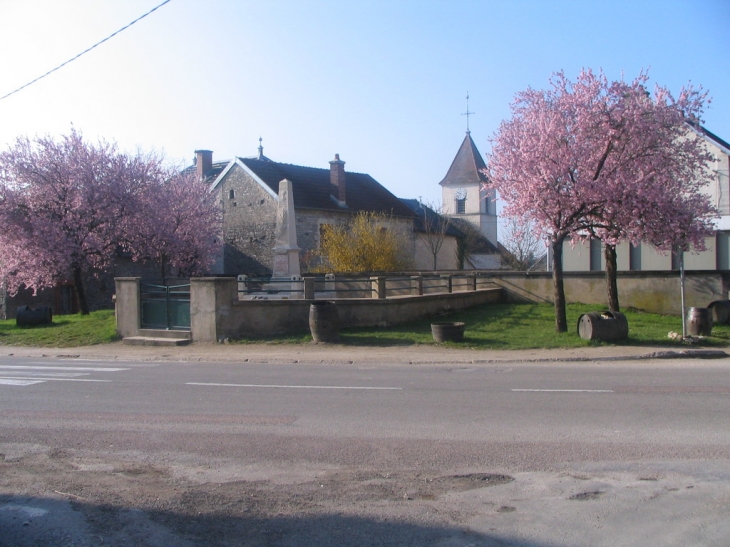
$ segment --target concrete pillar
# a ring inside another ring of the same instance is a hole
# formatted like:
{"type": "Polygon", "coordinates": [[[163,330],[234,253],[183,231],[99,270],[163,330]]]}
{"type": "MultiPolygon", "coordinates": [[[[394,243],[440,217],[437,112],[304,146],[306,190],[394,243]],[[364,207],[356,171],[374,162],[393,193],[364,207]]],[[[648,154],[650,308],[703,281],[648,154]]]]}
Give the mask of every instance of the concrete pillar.
{"type": "Polygon", "coordinates": [[[372,287],[373,298],[384,299],[386,298],[386,278],[383,276],[376,276],[370,278],[372,287]]]}
{"type": "Polygon", "coordinates": [[[423,276],[411,276],[412,284],[412,293],[419,296],[423,295],[423,276]]]}
{"type": "Polygon", "coordinates": [[[117,332],[122,338],[127,337],[138,336],[141,324],[140,277],[120,277],[115,279],[116,301],[116,312],[117,332]]]}
{"type": "Polygon", "coordinates": [[[315,278],[309,277],[304,277],[304,299],[309,300],[313,300],[315,297],[315,278]]]}
{"type": "Polygon", "coordinates": [[[476,275],[472,275],[467,278],[468,283],[467,288],[468,291],[476,291],[477,283],[476,275]]]}
{"type": "Polygon", "coordinates": [[[452,293],[453,291],[453,279],[451,275],[446,275],[448,276],[444,276],[446,287],[446,292],[448,293],[452,293]]]}
{"type": "Polygon", "coordinates": [[[237,287],[237,278],[227,277],[229,278],[191,278],[191,336],[193,341],[200,342],[217,342],[219,338],[226,336],[225,327],[234,302],[238,300],[237,287]]]}

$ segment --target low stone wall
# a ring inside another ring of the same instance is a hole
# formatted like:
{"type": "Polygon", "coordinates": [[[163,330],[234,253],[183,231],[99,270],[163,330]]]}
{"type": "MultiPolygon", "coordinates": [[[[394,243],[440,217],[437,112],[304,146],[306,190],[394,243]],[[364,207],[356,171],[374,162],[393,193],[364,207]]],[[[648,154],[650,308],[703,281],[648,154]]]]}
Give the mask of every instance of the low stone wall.
{"type": "MultiPolygon", "coordinates": [[[[245,336],[307,331],[310,306],[313,300],[295,299],[239,300],[236,279],[227,278],[193,278],[191,282],[191,326],[192,340],[200,342],[214,342],[224,338],[237,338],[245,336]]],[[[355,299],[341,298],[336,300],[340,327],[390,326],[434,316],[442,312],[467,308],[501,300],[502,290],[498,288],[488,288],[474,291],[413,296],[398,296],[385,299],[355,299]]]]}
{"type": "MultiPolygon", "coordinates": [[[[227,338],[294,332],[304,332],[308,331],[310,304],[316,300],[308,299],[239,299],[238,282],[234,277],[191,278],[190,296],[191,302],[190,316],[192,340],[199,342],[214,342],[227,338]]],[[[386,298],[336,298],[340,327],[390,326],[435,316],[441,313],[501,301],[503,290],[487,283],[486,288],[449,293],[417,295],[390,296],[386,298]]],[[[116,278],[117,296],[116,300],[117,330],[121,337],[138,336],[144,332],[140,329],[140,278],[116,278]]]]}
{"type": "MultiPolygon", "coordinates": [[[[434,316],[442,312],[463,309],[492,302],[509,301],[552,302],[553,289],[551,273],[495,272],[482,272],[475,277],[443,277],[445,286],[439,294],[429,294],[425,285],[421,296],[417,294],[418,276],[393,281],[386,289],[387,298],[379,298],[378,282],[388,285],[383,279],[372,278],[370,290],[363,283],[362,294],[373,294],[371,298],[336,298],[340,326],[346,327],[395,325],[434,316]],[[449,282],[453,292],[447,292],[449,282]]],[[[311,299],[239,299],[238,283],[235,278],[212,277],[191,279],[191,334],[194,341],[213,342],[225,338],[307,331],[311,299]]],[[[678,272],[618,272],[619,299],[623,309],[634,308],[650,312],[671,315],[681,315],[680,280],[678,272]]],[[[685,294],[687,307],[706,307],[711,301],[727,299],[730,286],[730,272],[693,272],[686,272],[685,294]]],[[[122,337],[138,336],[140,332],[139,278],[117,278],[117,330],[122,337]]],[[[605,276],[602,272],[567,272],[565,276],[566,302],[593,304],[600,310],[607,304],[605,276]]]]}
{"type": "MultiPolygon", "coordinates": [[[[634,308],[649,312],[670,315],[681,315],[681,300],[679,272],[619,272],[617,278],[619,302],[622,308],[634,308]]],[[[552,272],[525,273],[521,272],[485,273],[484,278],[503,288],[505,301],[553,302],[552,272]]],[[[685,273],[685,295],[686,307],[706,307],[711,301],[728,299],[728,291],[730,287],[730,277],[728,272],[709,271],[705,272],[693,271],[685,273]]],[[[563,280],[567,303],[595,304],[601,307],[607,307],[607,290],[604,272],[566,272],[563,280]]]]}

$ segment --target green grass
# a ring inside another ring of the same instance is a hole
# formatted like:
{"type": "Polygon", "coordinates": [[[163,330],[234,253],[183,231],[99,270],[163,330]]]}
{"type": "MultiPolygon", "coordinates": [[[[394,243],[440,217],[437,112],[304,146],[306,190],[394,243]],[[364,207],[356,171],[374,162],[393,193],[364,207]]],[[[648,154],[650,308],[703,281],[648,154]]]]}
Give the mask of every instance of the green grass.
{"type": "MultiPolygon", "coordinates": [[[[681,317],[659,315],[624,309],[629,326],[629,339],[614,343],[584,341],[577,334],[577,323],[581,314],[602,309],[598,306],[575,304],[567,306],[569,332],[557,334],[554,329],[554,310],[551,304],[491,304],[396,327],[341,329],[341,344],[351,346],[383,346],[434,345],[430,328],[432,321],[461,321],[466,324],[464,341],[459,343],[444,343],[446,347],[485,349],[578,348],[598,345],[686,347],[682,342],[669,339],[666,335],[671,331],[682,333],[681,317]]],[[[0,321],[0,345],[51,347],[72,347],[108,343],[116,340],[114,312],[107,309],[86,315],[55,316],[52,325],[29,327],[17,327],[14,320],[0,321]]],[[[313,341],[308,331],[293,334],[261,337],[252,337],[232,342],[237,343],[260,343],[307,344],[313,341]]],[[[699,347],[730,347],[730,325],[715,325],[711,336],[700,341],[699,347]]]]}
{"type": "MultiPolygon", "coordinates": [[[[600,306],[576,304],[567,306],[569,331],[565,333],[555,333],[554,307],[549,304],[491,304],[403,325],[384,328],[374,328],[340,329],[340,343],[353,346],[403,346],[416,344],[437,345],[432,339],[430,326],[433,321],[458,321],[466,323],[464,342],[443,344],[444,346],[483,349],[579,348],[599,345],[686,347],[683,342],[669,339],[668,332],[682,332],[681,318],[677,316],[665,316],[632,310],[624,310],[629,326],[629,338],[615,343],[582,340],[577,333],[577,323],[581,314],[596,311],[603,311],[600,306]]],[[[714,325],[712,336],[702,340],[697,346],[704,347],[722,347],[730,345],[730,325],[714,325]]],[[[246,338],[237,342],[304,343],[312,342],[308,332],[288,335],[246,338]]]]}
{"type": "Polygon", "coordinates": [[[0,321],[0,345],[50,347],[67,347],[84,346],[107,343],[117,340],[115,319],[113,310],[95,311],[88,315],[72,315],[54,316],[52,324],[29,327],[18,327],[14,319],[0,321]]]}

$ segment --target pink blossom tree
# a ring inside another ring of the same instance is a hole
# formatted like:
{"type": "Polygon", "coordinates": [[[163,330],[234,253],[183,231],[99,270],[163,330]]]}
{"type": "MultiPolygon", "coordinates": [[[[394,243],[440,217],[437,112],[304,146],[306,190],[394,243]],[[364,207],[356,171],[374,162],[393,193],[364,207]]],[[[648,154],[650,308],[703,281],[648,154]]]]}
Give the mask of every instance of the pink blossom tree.
{"type": "MultiPolygon", "coordinates": [[[[85,284],[88,277],[108,270],[117,258],[119,249],[130,251],[136,257],[140,256],[135,246],[152,233],[147,229],[152,219],[157,230],[155,236],[174,240],[164,255],[169,262],[192,270],[210,262],[209,252],[215,252],[215,246],[205,250],[204,234],[193,228],[169,227],[176,222],[170,211],[183,208],[175,199],[184,201],[193,215],[200,193],[197,187],[192,187],[189,200],[177,190],[174,196],[158,190],[169,178],[169,170],[163,167],[162,158],[150,155],[121,153],[114,144],[102,141],[97,144],[87,143],[79,132],[74,131],[57,141],[49,137],[34,139],[20,138],[7,151],[0,153],[0,279],[4,279],[11,295],[23,286],[36,290],[53,286],[61,280],[70,279],[74,284],[81,313],[89,313],[85,284]],[[195,252],[196,244],[204,249],[195,252]]],[[[159,259],[161,255],[147,253],[147,259],[159,259]]]]}
{"type": "Polygon", "coordinates": [[[646,91],[647,75],[643,73],[631,83],[613,82],[607,94],[605,138],[611,142],[611,152],[604,167],[605,203],[591,235],[600,238],[604,245],[609,309],[619,311],[617,280],[616,246],[620,241],[647,242],[664,251],[705,250],[705,237],[712,234],[712,220],[718,213],[703,189],[709,182],[708,163],[713,160],[699,134],[693,128],[699,121],[707,94],[690,87],[682,90],[676,100],[666,88],[656,86],[653,96],[646,91]]]}
{"type": "Polygon", "coordinates": [[[676,102],[664,88],[658,88],[652,100],[645,91],[646,75],[642,73],[633,83],[608,82],[603,74],[585,70],[572,83],[560,72],[551,77],[551,89],[544,91],[529,89],[518,94],[512,106],[512,118],[503,122],[493,140],[493,148],[488,161],[491,187],[497,189],[505,203],[504,216],[530,218],[541,235],[549,240],[552,259],[556,329],[559,333],[567,331],[561,248],[566,240],[574,242],[594,235],[602,238],[613,258],[612,276],[615,290],[615,245],[623,239],[655,241],[664,238],[672,241],[677,237],[675,217],[685,218],[690,203],[698,208],[690,209],[694,219],[700,219],[688,233],[697,234],[693,241],[699,244],[712,211],[709,202],[702,203],[700,188],[703,182],[703,167],[708,159],[687,129],[687,120],[697,120],[705,98],[704,94],[691,89],[683,91],[676,102]]]}
{"type": "Polygon", "coordinates": [[[135,229],[130,231],[132,238],[128,245],[134,260],[149,261],[159,264],[162,279],[172,275],[187,277],[204,273],[210,269],[222,246],[221,213],[215,194],[211,193],[207,185],[198,179],[196,174],[170,169],[164,176],[154,181],[147,187],[136,214],[133,218],[135,229]]]}

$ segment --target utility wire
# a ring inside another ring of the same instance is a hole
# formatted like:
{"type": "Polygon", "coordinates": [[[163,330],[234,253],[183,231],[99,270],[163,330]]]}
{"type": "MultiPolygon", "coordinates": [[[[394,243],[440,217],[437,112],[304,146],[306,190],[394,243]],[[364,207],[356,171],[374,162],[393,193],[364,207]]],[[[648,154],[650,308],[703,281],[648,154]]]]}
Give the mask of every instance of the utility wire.
{"type": "Polygon", "coordinates": [[[163,2],[107,37],[100,41],[53,69],[15,90],[1,97],[0,100],[3,100],[42,79],[97,47],[128,28],[134,24],[152,13],[164,5],[170,2],[172,0],[164,0],[163,2]]]}

